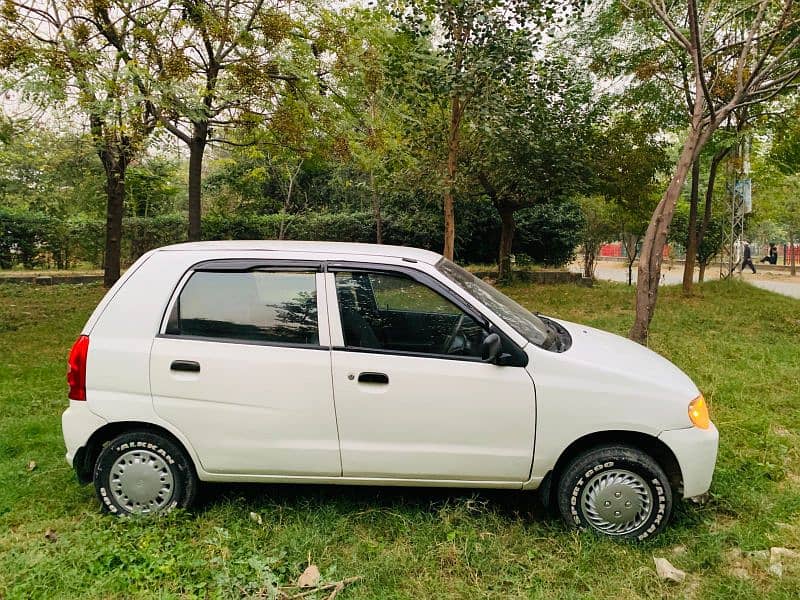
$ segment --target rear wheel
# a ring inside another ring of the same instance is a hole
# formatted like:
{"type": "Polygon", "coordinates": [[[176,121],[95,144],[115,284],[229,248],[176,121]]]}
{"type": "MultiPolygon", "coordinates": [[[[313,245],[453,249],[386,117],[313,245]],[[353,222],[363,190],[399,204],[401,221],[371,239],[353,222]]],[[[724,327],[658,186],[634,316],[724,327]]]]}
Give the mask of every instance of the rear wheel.
{"type": "Polygon", "coordinates": [[[167,512],[177,507],[189,507],[195,498],[198,482],[193,466],[189,458],[181,447],[163,435],[146,430],[119,435],[103,448],[96,462],[94,473],[95,488],[99,499],[106,510],[116,515],[149,514],[167,512]]]}
{"type": "Polygon", "coordinates": [[[630,539],[643,540],[654,536],[665,527],[672,511],[672,493],[667,476],[658,463],[646,454],[635,448],[621,445],[607,445],[592,449],[575,457],[567,466],[559,479],[557,490],[558,505],[563,518],[571,526],[584,529],[590,529],[608,536],[630,539]]]}

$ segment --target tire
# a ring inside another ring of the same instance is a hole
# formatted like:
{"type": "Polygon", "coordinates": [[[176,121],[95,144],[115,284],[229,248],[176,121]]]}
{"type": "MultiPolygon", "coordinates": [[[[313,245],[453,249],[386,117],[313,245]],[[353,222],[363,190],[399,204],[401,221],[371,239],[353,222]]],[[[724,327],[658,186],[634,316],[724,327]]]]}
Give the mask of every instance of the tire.
{"type": "Polygon", "coordinates": [[[110,513],[120,516],[139,514],[144,515],[169,512],[175,508],[185,508],[190,506],[195,498],[198,486],[198,480],[191,460],[180,446],[165,436],[149,431],[137,431],[122,434],[115,438],[102,449],[95,464],[94,477],[95,490],[103,508],[110,513]]]}
{"type": "Polygon", "coordinates": [[[568,525],[575,528],[592,530],[598,533],[612,537],[642,541],[656,535],[666,526],[672,511],[672,492],[667,476],[657,462],[640,450],[625,445],[604,445],[585,452],[575,457],[567,466],[559,479],[557,490],[557,501],[561,515],[568,525]]]}

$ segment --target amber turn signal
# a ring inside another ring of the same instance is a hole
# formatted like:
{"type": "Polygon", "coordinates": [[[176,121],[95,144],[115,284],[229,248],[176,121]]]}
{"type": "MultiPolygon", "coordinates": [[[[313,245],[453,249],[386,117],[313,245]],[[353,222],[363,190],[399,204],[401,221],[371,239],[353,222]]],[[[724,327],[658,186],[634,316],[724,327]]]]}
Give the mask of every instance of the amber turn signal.
{"type": "Polygon", "coordinates": [[[696,427],[707,430],[710,424],[710,419],[707,405],[702,394],[689,403],[688,412],[691,421],[696,427]]]}

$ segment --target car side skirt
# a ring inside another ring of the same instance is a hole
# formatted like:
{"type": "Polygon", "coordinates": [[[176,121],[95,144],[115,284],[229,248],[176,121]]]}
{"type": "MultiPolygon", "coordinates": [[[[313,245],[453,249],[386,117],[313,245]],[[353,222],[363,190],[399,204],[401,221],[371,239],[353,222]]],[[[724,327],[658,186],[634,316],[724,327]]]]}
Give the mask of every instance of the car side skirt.
{"type": "MultiPolygon", "coordinates": [[[[223,474],[198,473],[200,480],[208,482],[237,482],[270,483],[332,484],[339,485],[374,486],[434,487],[451,488],[485,488],[508,489],[536,489],[530,486],[531,482],[448,480],[405,479],[354,477],[316,477],[277,475],[223,474]]],[[[539,480],[535,483],[538,487],[539,480]]]]}

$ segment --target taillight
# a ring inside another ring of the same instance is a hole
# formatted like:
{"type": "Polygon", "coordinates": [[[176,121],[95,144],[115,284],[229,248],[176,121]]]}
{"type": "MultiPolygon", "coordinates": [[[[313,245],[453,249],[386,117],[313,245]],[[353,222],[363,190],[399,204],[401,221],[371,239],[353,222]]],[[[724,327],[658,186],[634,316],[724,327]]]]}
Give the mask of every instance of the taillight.
{"type": "Polygon", "coordinates": [[[73,400],[78,400],[82,401],[86,400],[86,365],[89,342],[89,337],[81,334],[74,344],[69,355],[68,363],[67,382],[69,386],[69,390],[68,397],[73,400]]]}

